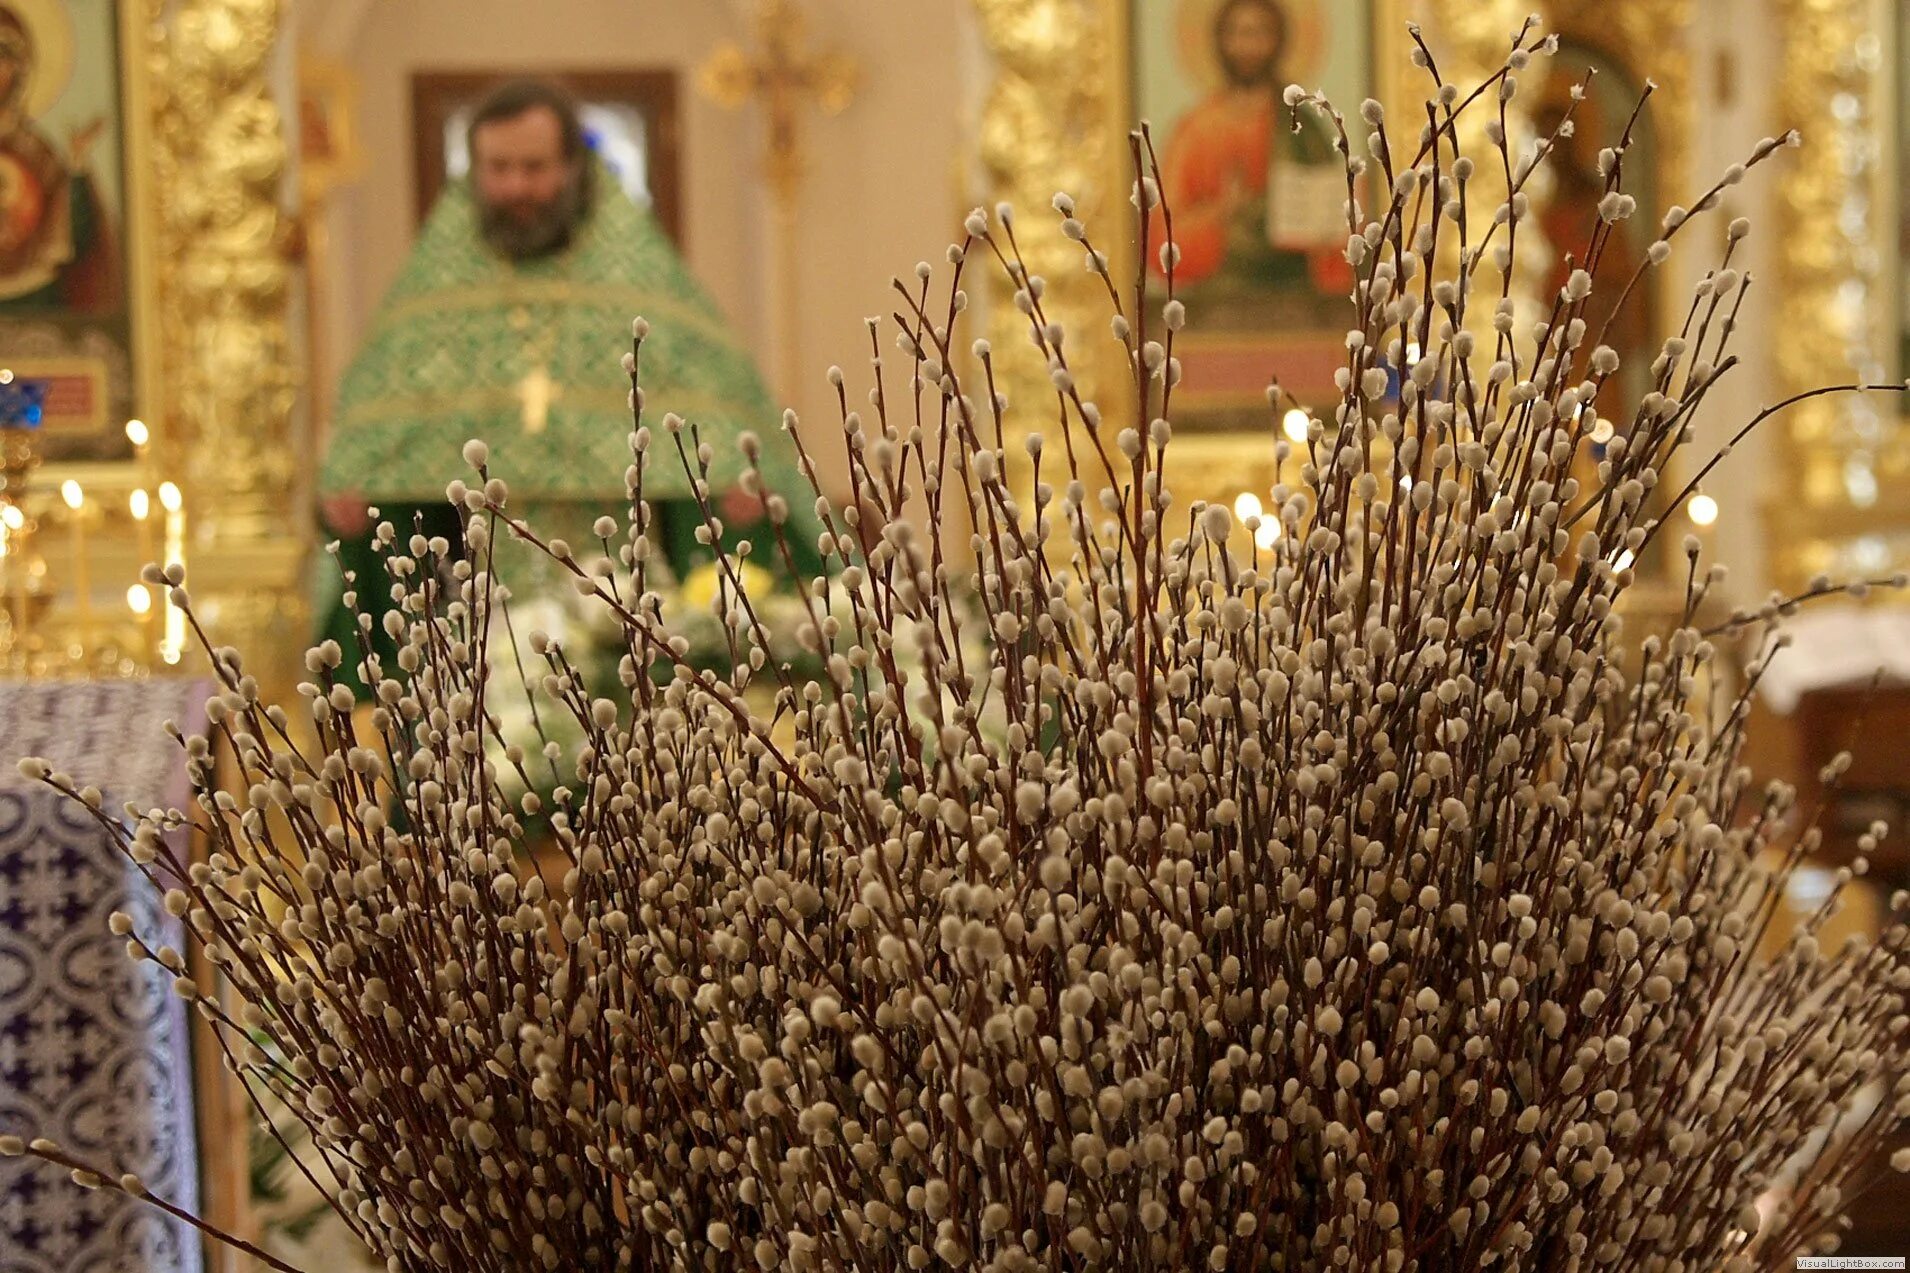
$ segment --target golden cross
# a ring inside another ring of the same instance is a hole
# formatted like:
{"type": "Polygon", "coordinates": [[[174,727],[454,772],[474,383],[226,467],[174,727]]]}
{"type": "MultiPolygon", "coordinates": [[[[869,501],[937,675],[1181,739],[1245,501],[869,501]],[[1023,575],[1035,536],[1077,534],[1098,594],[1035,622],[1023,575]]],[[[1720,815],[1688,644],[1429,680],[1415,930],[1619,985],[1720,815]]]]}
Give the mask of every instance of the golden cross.
{"type": "Polygon", "coordinates": [[[521,378],[516,387],[516,394],[522,407],[521,418],[524,431],[532,435],[541,434],[547,426],[551,406],[562,394],[562,386],[551,378],[545,366],[541,363],[521,378]]]}
{"type": "Polygon", "coordinates": [[[764,163],[769,182],[785,204],[793,200],[802,174],[803,163],[798,130],[798,111],[805,98],[813,96],[825,115],[837,115],[852,102],[861,77],[859,67],[849,57],[835,52],[809,53],[802,48],[807,22],[792,0],[759,0],[754,21],[761,49],[753,54],[730,42],[719,46],[699,70],[699,82],[706,95],[719,104],[735,110],[753,98],[761,98],[769,121],[764,163]]]}
{"type": "Polygon", "coordinates": [[[812,96],[825,115],[838,114],[852,102],[862,74],[851,58],[835,52],[811,53],[804,50],[805,20],[793,0],[757,0],[754,24],[761,49],[753,54],[732,43],[720,44],[699,69],[699,83],[704,93],[718,104],[733,109],[760,98],[768,118],[763,170],[776,200],[778,230],[770,309],[776,315],[773,379],[786,390],[791,383],[800,310],[796,276],[798,250],[797,201],[804,165],[798,125],[800,107],[812,96]]]}

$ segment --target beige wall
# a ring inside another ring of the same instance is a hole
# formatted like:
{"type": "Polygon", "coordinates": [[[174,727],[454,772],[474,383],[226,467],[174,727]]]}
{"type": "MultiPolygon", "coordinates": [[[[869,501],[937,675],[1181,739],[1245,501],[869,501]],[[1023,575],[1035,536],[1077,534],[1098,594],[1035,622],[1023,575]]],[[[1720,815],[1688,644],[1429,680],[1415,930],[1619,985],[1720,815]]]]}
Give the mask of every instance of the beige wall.
{"type": "MultiPolygon", "coordinates": [[[[722,40],[752,41],[747,5],[706,0],[304,0],[299,27],[308,46],[347,65],[358,80],[365,164],[361,180],[338,193],[330,220],[335,256],[333,303],[325,324],[325,361],[313,375],[335,378],[409,249],[415,227],[408,76],[418,69],[669,66],[680,72],[684,129],[684,209],[690,266],[711,290],[768,375],[779,363],[772,350],[775,222],[760,179],[761,113],[726,111],[708,102],[695,88],[695,67],[722,40]]],[[[833,440],[824,374],[831,361],[851,366],[868,348],[861,317],[886,312],[888,279],[941,252],[967,209],[956,189],[971,71],[965,68],[967,5],[961,0],[913,0],[885,5],[853,0],[808,0],[812,45],[849,53],[864,67],[864,87],[846,113],[830,120],[808,112],[803,123],[811,164],[798,209],[801,324],[790,363],[799,373],[777,393],[812,421],[808,436],[833,440]]]]}

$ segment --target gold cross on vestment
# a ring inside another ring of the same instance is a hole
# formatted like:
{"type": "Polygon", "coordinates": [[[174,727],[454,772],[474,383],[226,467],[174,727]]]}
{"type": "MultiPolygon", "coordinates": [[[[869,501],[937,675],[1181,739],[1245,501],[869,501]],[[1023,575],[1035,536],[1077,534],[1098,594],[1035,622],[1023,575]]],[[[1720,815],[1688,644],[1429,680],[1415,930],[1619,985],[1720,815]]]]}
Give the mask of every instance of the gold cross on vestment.
{"type": "Polygon", "coordinates": [[[521,406],[521,421],[525,433],[532,435],[541,434],[547,427],[551,405],[562,395],[562,386],[551,378],[546,367],[541,363],[517,382],[516,394],[521,406]]]}

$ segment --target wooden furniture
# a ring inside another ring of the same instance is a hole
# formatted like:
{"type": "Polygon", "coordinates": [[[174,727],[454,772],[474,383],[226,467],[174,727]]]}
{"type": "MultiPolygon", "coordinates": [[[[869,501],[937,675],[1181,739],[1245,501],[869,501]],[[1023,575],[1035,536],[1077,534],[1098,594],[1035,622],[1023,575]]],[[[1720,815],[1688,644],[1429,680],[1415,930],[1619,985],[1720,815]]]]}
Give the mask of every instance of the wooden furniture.
{"type": "MultiPolygon", "coordinates": [[[[1910,888],[1910,749],[1902,741],[1910,731],[1910,684],[1861,684],[1820,688],[1803,693],[1793,713],[1783,717],[1760,706],[1753,714],[1746,759],[1760,778],[1775,778],[1796,784],[1804,812],[1816,807],[1820,770],[1842,750],[1851,752],[1852,764],[1829,799],[1820,823],[1825,839],[1815,864],[1830,867],[1847,864],[1858,854],[1858,840],[1875,820],[1887,821],[1891,829],[1873,854],[1864,885],[1872,909],[1871,930],[1893,890],[1910,888]]],[[[1910,1144],[1910,1131],[1898,1135],[1878,1156],[1870,1173],[1874,1182],[1850,1210],[1852,1226],[1838,1254],[1854,1256],[1901,1256],[1910,1250],[1910,1176],[1886,1169],[1890,1152],[1910,1144]]],[[[1887,1084],[1897,1076],[1882,1073],[1876,1077],[1887,1084]]]]}
{"type": "Polygon", "coordinates": [[[1770,715],[1756,722],[1753,730],[1790,735],[1759,743],[1768,760],[1779,762],[1768,774],[1798,784],[1803,807],[1811,808],[1819,787],[1818,774],[1839,752],[1850,751],[1852,764],[1828,799],[1821,825],[1826,840],[1819,860],[1826,865],[1844,865],[1857,855],[1859,838],[1878,820],[1891,828],[1871,858],[1870,875],[1882,889],[1910,887],[1910,750],[1901,741],[1910,734],[1910,684],[1850,685],[1807,691],[1790,717],[1770,715]]]}

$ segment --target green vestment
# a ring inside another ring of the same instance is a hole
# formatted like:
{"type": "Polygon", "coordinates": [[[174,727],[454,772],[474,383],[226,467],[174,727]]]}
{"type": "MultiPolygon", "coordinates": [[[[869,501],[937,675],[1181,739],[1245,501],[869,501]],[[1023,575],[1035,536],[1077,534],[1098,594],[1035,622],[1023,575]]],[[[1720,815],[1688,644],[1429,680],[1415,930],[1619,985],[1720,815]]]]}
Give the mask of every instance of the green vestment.
{"type": "Polygon", "coordinates": [[[619,358],[630,346],[630,321],[640,314],[652,324],[640,367],[655,450],[645,478],[645,493],[663,499],[687,497],[689,484],[660,421],[671,410],[697,426],[716,451],[712,493],[721,496],[742,470],[734,439],[747,429],[762,434],[769,485],[806,509],[787,443],[778,437],[780,415],[752,362],[656,223],[600,171],[594,208],[566,250],[540,259],[513,263],[491,249],[480,235],[474,201],[466,182],[452,184],[433,211],[341,385],[320,486],[323,494],[356,493],[370,501],[417,504],[441,501],[449,479],[470,476],[460,454],[466,440],[480,436],[490,444],[493,472],[509,481],[514,501],[622,501],[632,419],[619,358]]]}
{"type": "MultiPolygon", "coordinates": [[[[469,438],[489,443],[491,473],[509,483],[511,509],[545,536],[567,537],[580,555],[592,547],[589,525],[604,512],[623,518],[633,421],[621,358],[631,345],[631,319],[642,315],[652,326],[642,346],[640,374],[652,440],[643,493],[656,510],[660,542],[679,578],[706,551],[693,542],[701,517],[690,500],[690,481],[662,418],[675,411],[712,446],[711,499],[725,520],[726,540],[754,538],[759,560],[778,561],[765,526],[737,525],[724,509],[745,466],[736,441],[745,430],[760,434],[765,485],[790,501],[789,537],[802,569],[816,566],[812,491],[795,470],[793,445],[780,432],[780,415],[754,364],[653,219],[599,169],[593,209],[565,249],[546,257],[514,263],[482,239],[472,192],[465,181],[447,186],[342,382],[319,486],[323,495],[355,493],[395,523],[402,543],[418,517],[427,533],[456,537],[457,520],[443,494],[450,479],[476,480],[460,453],[469,438]]],[[[321,632],[355,650],[353,618],[338,604],[340,575],[326,563],[317,610],[321,632]]],[[[360,605],[381,609],[385,589],[368,542],[344,542],[342,566],[358,575],[360,605]]],[[[522,557],[500,565],[520,595],[546,573],[522,557]]],[[[694,459],[689,427],[681,440],[694,459]]]]}

